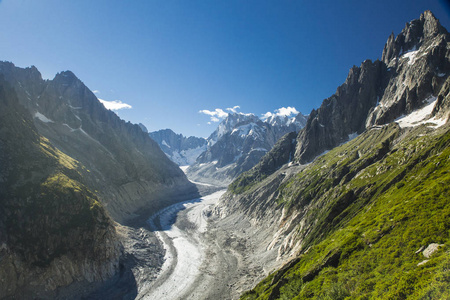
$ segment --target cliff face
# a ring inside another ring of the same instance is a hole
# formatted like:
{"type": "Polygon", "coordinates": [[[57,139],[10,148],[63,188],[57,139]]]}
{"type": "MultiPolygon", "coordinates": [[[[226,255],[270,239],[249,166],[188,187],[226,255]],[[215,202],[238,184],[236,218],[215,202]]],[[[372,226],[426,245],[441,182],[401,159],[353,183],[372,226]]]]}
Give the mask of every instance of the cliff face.
{"type": "Polygon", "coordinates": [[[365,123],[366,117],[370,109],[375,106],[379,97],[384,69],[380,61],[371,62],[367,60],[358,67],[354,66],[350,71],[344,84],[339,87],[334,95],[329,98],[324,100],[320,108],[311,112],[305,127],[299,134],[297,141],[296,158],[299,162],[303,163],[311,161],[315,156],[340,144],[348,140],[350,135],[361,133],[365,128],[365,123]]]}
{"type": "Polygon", "coordinates": [[[34,123],[39,133],[48,139],[56,147],[69,156],[81,162],[87,168],[81,172],[89,188],[95,190],[111,216],[117,221],[122,222],[133,216],[135,212],[144,207],[156,209],[168,205],[167,201],[174,201],[181,195],[195,193],[195,187],[189,183],[182,171],[166,157],[155,142],[137,125],[127,123],[103,106],[89,89],[70,71],[57,74],[53,80],[44,81],[35,67],[23,69],[15,67],[12,63],[1,62],[0,72],[16,91],[20,103],[25,106],[32,115],[34,123]]]}
{"type": "Polygon", "coordinates": [[[450,47],[448,34],[430,12],[425,12],[420,18],[409,23],[397,38],[390,37],[384,49],[382,61],[366,61],[359,67],[352,68],[344,84],[338,88],[336,94],[325,100],[319,109],[312,112],[305,127],[297,136],[294,162],[273,168],[274,162],[282,162],[293,150],[284,138],[253,169],[242,174],[234,181],[216,209],[216,213],[226,220],[241,213],[254,227],[253,231],[262,231],[273,238],[266,245],[267,251],[277,250],[279,259],[288,263],[281,269],[273,272],[252,290],[242,295],[242,299],[277,299],[308,298],[341,299],[347,298],[442,299],[449,297],[448,290],[450,283],[447,276],[449,237],[446,215],[449,211],[448,158],[450,146],[450,98],[449,77],[450,47]],[[431,247],[442,249],[431,256],[423,250],[431,247]]]}
{"type": "Polygon", "coordinates": [[[305,127],[299,134],[297,140],[296,161],[303,163],[310,162],[318,155],[344,142],[348,141],[350,136],[360,133],[371,126],[386,124],[427,104],[429,100],[438,95],[450,71],[450,36],[431,12],[426,11],[419,18],[408,23],[399,35],[395,39],[393,33],[389,38],[384,48],[381,61],[372,62],[368,60],[362,63],[360,67],[352,67],[344,84],[339,87],[334,95],[324,101],[320,108],[312,111],[305,127]]]}
{"type": "MultiPolygon", "coordinates": [[[[79,285],[79,296],[95,286],[94,282],[102,282],[113,276],[119,269],[119,257],[121,253],[121,246],[116,237],[114,226],[97,197],[84,183],[82,176],[84,166],[52,146],[48,140],[39,134],[28,111],[19,102],[14,89],[1,78],[0,83],[0,245],[0,293],[2,297],[23,298],[46,297],[55,298],[57,288],[79,285]]],[[[70,297],[61,290],[58,294],[63,297],[70,297]]]]}

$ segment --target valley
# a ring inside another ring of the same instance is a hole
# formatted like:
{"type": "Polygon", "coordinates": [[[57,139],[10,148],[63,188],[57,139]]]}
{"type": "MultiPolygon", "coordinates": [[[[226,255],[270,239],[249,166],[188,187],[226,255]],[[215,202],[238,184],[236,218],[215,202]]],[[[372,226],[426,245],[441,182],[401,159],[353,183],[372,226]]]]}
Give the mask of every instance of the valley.
{"type": "Polygon", "coordinates": [[[381,59],[366,59],[358,66],[351,67],[345,80],[318,108],[306,116],[289,106],[261,115],[237,112],[240,107],[198,111],[219,124],[208,138],[186,137],[169,129],[149,132],[145,125],[126,122],[104,105],[107,101],[101,99],[70,71],[58,73],[52,80],[44,79],[36,67],[20,68],[9,62],[0,62],[0,278],[0,299],[165,299],[172,300],[241,299],[256,300],[271,299],[450,299],[450,35],[430,10],[408,23],[398,35],[391,34],[383,48],[381,59]]]}
{"type": "Polygon", "coordinates": [[[140,221],[130,226],[122,226],[120,230],[125,250],[124,256],[128,258],[123,262],[126,272],[105,286],[103,290],[91,294],[87,299],[107,298],[112,299],[237,299],[245,290],[249,289],[266,275],[270,269],[280,265],[276,260],[276,251],[266,251],[255,238],[255,234],[242,216],[231,218],[222,224],[214,209],[225,192],[218,187],[214,188],[209,185],[198,184],[199,189],[203,191],[204,196],[174,204],[159,211],[144,222],[140,221]]]}

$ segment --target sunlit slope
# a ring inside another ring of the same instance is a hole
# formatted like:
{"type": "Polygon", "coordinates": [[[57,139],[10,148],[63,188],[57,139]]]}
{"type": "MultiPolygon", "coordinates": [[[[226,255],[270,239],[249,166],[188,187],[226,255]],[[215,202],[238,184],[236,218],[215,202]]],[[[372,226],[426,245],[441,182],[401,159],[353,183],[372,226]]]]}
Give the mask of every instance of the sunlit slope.
{"type": "Polygon", "coordinates": [[[327,299],[427,299],[445,299],[450,296],[449,254],[450,244],[450,133],[447,125],[435,131],[425,125],[406,132],[402,131],[395,123],[387,126],[372,129],[350,142],[316,159],[288,183],[279,188],[278,205],[285,207],[285,220],[295,213],[301,212],[302,220],[295,229],[294,242],[299,242],[301,246],[297,257],[283,268],[269,276],[252,290],[243,295],[241,299],[302,299],[306,298],[327,299]],[[430,244],[438,244],[438,250],[427,258],[423,252],[430,244]]]}

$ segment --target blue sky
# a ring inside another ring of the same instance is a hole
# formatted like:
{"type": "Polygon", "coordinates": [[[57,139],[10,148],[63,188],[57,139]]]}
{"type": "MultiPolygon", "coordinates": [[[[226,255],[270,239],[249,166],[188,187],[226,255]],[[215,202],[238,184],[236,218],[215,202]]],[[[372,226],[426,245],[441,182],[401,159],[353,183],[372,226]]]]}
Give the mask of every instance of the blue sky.
{"type": "Polygon", "coordinates": [[[180,134],[208,137],[228,108],[260,116],[283,107],[292,107],[305,114],[316,108],[344,82],[349,69],[365,60],[380,58],[384,44],[392,31],[397,35],[408,21],[419,17],[424,10],[430,9],[446,28],[450,29],[449,9],[444,0],[402,1],[295,1],[291,0],[271,1],[256,0],[240,1],[197,0],[181,1],[164,0],[159,1],[87,0],[68,1],[52,0],[2,0],[0,5],[0,60],[11,61],[21,67],[35,65],[45,78],[52,79],[57,72],[71,69],[101,99],[125,103],[132,107],[115,111],[121,118],[134,123],[144,123],[150,131],[169,128],[180,134]],[[220,112],[214,116],[199,112],[220,112]]]}

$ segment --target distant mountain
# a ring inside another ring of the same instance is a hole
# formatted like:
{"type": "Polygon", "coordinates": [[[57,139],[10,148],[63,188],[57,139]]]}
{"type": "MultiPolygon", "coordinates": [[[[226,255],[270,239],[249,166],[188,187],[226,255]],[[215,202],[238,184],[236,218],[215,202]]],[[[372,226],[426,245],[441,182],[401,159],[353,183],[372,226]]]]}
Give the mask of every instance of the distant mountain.
{"type": "Polygon", "coordinates": [[[252,114],[231,113],[220,123],[218,127],[210,136],[207,140],[208,141],[207,150],[200,155],[195,163],[189,167],[187,173],[190,178],[197,181],[206,182],[223,185],[227,184],[238,175],[256,165],[261,158],[268,152],[283,135],[290,132],[297,132],[303,127],[306,122],[306,117],[300,114],[292,118],[284,116],[271,116],[264,121],[252,114]]]}
{"type": "Polygon", "coordinates": [[[168,128],[161,130],[149,133],[150,137],[158,144],[163,152],[174,162],[180,166],[185,166],[193,164],[196,160],[200,154],[206,150],[207,140],[203,138],[194,137],[194,136],[189,137],[185,137],[181,134],[177,134],[168,128]]]}
{"type": "Polygon", "coordinates": [[[398,36],[391,35],[384,48],[381,61],[364,61],[360,67],[353,67],[344,82],[331,97],[324,100],[320,108],[312,111],[305,126],[293,141],[294,136],[285,135],[261,160],[254,168],[242,174],[233,182],[214,211],[228,222],[229,218],[246,224],[251,223],[253,232],[257,232],[258,236],[246,235],[247,240],[261,242],[261,235],[266,237],[263,249],[276,252],[285,265],[243,295],[240,299],[304,299],[308,298],[333,299],[449,299],[448,253],[450,241],[448,215],[450,208],[450,160],[450,36],[430,11],[426,11],[416,20],[409,22],[398,36]],[[287,157],[295,158],[288,164],[287,157]]]}

